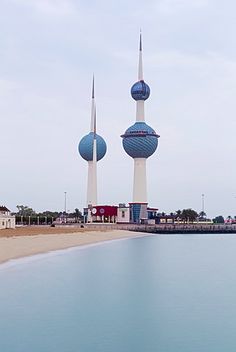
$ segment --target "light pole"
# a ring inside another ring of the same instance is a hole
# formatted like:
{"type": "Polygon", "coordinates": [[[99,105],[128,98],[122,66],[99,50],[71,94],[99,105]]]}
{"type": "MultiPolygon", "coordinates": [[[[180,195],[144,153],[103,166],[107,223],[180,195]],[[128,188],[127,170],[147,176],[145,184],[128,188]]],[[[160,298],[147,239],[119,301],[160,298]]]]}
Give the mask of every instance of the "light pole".
{"type": "Polygon", "coordinates": [[[67,193],[65,190],[64,195],[64,223],[68,222],[67,221],[66,213],[67,209],[67,193]]]}
{"type": "Polygon", "coordinates": [[[202,212],[205,213],[205,196],[206,195],[202,194],[202,212]]]}
{"type": "Polygon", "coordinates": [[[67,193],[65,190],[64,195],[64,211],[66,215],[66,211],[67,209],[66,210],[67,206],[67,193]]]}

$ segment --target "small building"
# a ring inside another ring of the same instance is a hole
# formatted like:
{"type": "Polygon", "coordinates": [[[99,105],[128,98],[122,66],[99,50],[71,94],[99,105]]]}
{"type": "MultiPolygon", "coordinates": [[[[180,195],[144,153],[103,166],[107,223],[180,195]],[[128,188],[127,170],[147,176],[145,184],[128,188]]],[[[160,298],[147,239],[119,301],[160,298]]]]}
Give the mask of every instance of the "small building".
{"type": "Polygon", "coordinates": [[[90,222],[112,223],[116,223],[117,219],[117,206],[103,205],[96,205],[98,206],[93,206],[86,208],[84,208],[84,221],[85,223],[90,222]]]}
{"type": "Polygon", "coordinates": [[[16,228],[15,227],[15,216],[11,215],[11,213],[9,209],[5,206],[0,206],[0,229],[16,228]]]}
{"type": "Polygon", "coordinates": [[[155,223],[158,224],[174,224],[177,218],[177,216],[173,214],[170,214],[168,215],[164,213],[160,213],[156,215],[155,219],[155,223]]]}
{"type": "Polygon", "coordinates": [[[145,224],[149,225],[162,224],[174,224],[177,218],[177,215],[172,213],[168,215],[164,213],[158,213],[159,208],[149,207],[147,203],[129,203],[127,206],[125,203],[121,203],[117,206],[104,205],[100,205],[94,206],[90,205],[86,208],[84,208],[84,223],[103,223],[132,224],[145,224]]]}
{"type": "Polygon", "coordinates": [[[130,213],[130,223],[145,224],[155,224],[155,218],[156,220],[158,208],[150,208],[147,203],[129,203],[130,213]]]}
{"type": "Polygon", "coordinates": [[[117,210],[117,223],[129,223],[130,221],[130,207],[123,203],[120,203],[117,210]]]}
{"type": "Polygon", "coordinates": [[[147,203],[143,203],[134,202],[130,203],[129,202],[130,212],[130,222],[140,224],[138,223],[143,223],[147,222],[148,218],[147,207],[147,203]]]}

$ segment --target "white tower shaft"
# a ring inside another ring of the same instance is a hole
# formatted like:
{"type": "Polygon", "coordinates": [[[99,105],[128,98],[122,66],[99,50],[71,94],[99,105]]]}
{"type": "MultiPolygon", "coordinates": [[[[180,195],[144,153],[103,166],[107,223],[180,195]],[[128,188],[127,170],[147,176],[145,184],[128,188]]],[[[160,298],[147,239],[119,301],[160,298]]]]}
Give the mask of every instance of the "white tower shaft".
{"type": "Polygon", "coordinates": [[[90,205],[94,206],[97,205],[97,196],[96,171],[96,164],[94,169],[94,162],[92,161],[88,161],[88,173],[87,192],[87,203],[88,207],[90,205]]]}
{"type": "Polygon", "coordinates": [[[147,195],[146,168],[146,159],[144,158],[134,158],[134,174],[133,193],[133,203],[147,203],[147,195]]]}
{"type": "Polygon", "coordinates": [[[94,79],[93,77],[92,93],[92,97],[91,116],[91,127],[90,131],[94,134],[93,143],[93,157],[92,161],[88,161],[88,173],[87,192],[87,206],[91,205],[93,206],[97,205],[97,149],[96,128],[96,110],[94,94],[94,79]]]}
{"type": "Polygon", "coordinates": [[[144,101],[142,100],[138,100],[136,103],[136,122],[144,122],[145,120],[144,103],[144,101]]]}

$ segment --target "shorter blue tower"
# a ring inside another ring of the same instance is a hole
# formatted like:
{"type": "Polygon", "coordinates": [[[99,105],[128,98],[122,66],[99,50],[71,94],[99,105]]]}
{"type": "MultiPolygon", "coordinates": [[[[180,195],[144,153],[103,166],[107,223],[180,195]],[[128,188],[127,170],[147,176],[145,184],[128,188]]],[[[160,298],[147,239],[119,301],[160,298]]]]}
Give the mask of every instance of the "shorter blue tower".
{"type": "Polygon", "coordinates": [[[78,151],[82,158],[88,162],[88,172],[87,195],[87,206],[89,207],[97,205],[97,162],[102,159],[105,155],[107,150],[106,142],[101,136],[97,134],[96,129],[96,110],[94,94],[94,79],[93,77],[92,92],[92,98],[91,121],[91,126],[90,133],[84,136],[81,140],[78,146],[78,151]]]}

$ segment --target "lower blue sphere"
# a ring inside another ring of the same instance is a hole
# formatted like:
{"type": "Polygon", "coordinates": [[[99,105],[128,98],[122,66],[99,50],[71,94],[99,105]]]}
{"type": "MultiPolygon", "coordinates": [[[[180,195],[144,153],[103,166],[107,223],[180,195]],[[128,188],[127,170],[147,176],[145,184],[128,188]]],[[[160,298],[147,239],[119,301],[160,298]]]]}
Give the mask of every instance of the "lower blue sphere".
{"type": "Polygon", "coordinates": [[[123,147],[127,154],[133,158],[147,158],[151,156],[156,150],[158,145],[158,139],[159,137],[153,129],[144,122],[137,122],[127,129],[124,135],[120,136],[123,138],[123,147]]]}
{"type": "MultiPolygon", "coordinates": [[[[91,132],[90,133],[82,138],[79,144],[78,148],[79,154],[80,152],[81,157],[87,161],[92,161],[93,159],[93,148],[94,134],[95,133],[91,132]]],[[[97,149],[97,161],[101,160],[104,156],[106,153],[107,147],[105,142],[103,138],[97,134],[96,133],[97,149]]]]}
{"type": "Polygon", "coordinates": [[[131,94],[134,100],[138,101],[139,100],[147,100],[150,95],[150,87],[142,80],[137,82],[132,86],[131,90],[131,94]]]}

